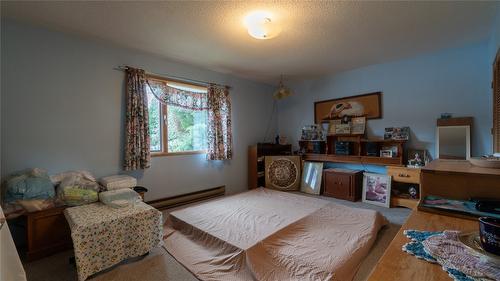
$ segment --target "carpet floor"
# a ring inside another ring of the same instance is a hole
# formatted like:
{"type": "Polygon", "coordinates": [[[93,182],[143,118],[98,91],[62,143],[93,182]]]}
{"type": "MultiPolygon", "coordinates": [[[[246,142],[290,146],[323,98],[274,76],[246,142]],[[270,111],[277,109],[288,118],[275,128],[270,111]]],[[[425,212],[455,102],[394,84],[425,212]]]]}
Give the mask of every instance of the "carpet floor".
{"type": "MultiPolygon", "coordinates": [[[[151,252],[146,257],[128,261],[97,274],[88,280],[97,281],[133,281],[137,280],[146,281],[196,281],[197,279],[171,256],[164,248],[158,247],[151,252]]],[[[351,202],[327,197],[320,196],[322,199],[326,199],[340,204],[358,208],[374,209],[382,213],[389,220],[389,225],[385,226],[379,233],[376,241],[370,252],[361,265],[354,279],[356,281],[361,281],[366,280],[374,266],[380,258],[391,241],[407,218],[411,210],[403,208],[388,208],[380,207],[360,202],[351,202]]],[[[24,264],[25,269],[28,281],[73,281],[77,280],[75,266],[69,263],[69,258],[73,256],[73,251],[65,251],[42,259],[24,264]]],[[[164,212],[164,217],[166,217],[169,210],[164,212]]]]}

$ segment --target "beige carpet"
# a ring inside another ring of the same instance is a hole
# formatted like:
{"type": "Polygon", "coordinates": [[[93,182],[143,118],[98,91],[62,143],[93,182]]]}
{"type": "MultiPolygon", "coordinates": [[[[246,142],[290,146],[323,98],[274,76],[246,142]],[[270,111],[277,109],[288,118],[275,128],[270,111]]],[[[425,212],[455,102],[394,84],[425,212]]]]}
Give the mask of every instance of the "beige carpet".
{"type": "MultiPolygon", "coordinates": [[[[98,281],[131,281],[135,280],[148,281],[193,281],[197,280],[193,275],[167,253],[162,247],[158,247],[147,256],[143,258],[121,264],[98,274],[89,280],[98,281]]],[[[403,208],[393,208],[389,209],[360,202],[351,202],[320,196],[322,198],[353,207],[374,209],[379,211],[389,220],[390,224],[381,230],[375,243],[369,254],[362,264],[354,280],[359,281],[366,280],[375,265],[395,235],[410,213],[410,210],[403,208]]],[[[24,264],[27,276],[29,281],[72,281],[77,280],[75,267],[69,263],[69,258],[73,255],[72,251],[67,251],[39,260],[24,264]]],[[[167,212],[163,212],[165,217],[167,212]]]]}

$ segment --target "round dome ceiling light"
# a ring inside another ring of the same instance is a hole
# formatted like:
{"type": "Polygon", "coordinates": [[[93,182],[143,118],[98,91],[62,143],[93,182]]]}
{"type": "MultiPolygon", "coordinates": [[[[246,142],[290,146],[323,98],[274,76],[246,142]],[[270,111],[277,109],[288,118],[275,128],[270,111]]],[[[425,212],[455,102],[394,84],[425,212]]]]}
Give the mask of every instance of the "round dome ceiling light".
{"type": "Polygon", "coordinates": [[[272,13],[265,11],[255,11],[248,14],[245,18],[244,23],[248,31],[249,35],[257,39],[264,40],[273,38],[277,36],[281,31],[280,27],[272,20],[272,13]]]}

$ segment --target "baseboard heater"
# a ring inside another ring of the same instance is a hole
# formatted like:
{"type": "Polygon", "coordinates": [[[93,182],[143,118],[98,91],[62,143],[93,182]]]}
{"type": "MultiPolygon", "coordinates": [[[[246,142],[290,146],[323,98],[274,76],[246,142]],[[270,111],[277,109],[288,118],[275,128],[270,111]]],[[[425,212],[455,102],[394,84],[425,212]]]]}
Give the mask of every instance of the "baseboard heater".
{"type": "Polygon", "coordinates": [[[225,195],[225,186],[220,186],[214,188],[198,191],[170,197],[154,200],[147,202],[150,205],[160,210],[176,207],[187,204],[208,199],[225,195]]]}

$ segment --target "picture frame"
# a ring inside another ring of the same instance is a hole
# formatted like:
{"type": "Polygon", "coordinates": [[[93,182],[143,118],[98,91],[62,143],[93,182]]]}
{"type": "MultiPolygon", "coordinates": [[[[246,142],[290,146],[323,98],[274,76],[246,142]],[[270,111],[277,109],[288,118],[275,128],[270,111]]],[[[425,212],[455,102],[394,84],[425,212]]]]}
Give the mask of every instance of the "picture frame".
{"type": "Polygon", "coordinates": [[[351,132],[351,125],[349,124],[337,124],[335,128],[335,134],[339,135],[344,134],[350,134],[351,132]]]}
{"type": "Polygon", "coordinates": [[[366,125],[366,116],[361,116],[359,117],[353,117],[351,120],[351,134],[362,135],[366,134],[365,133],[366,125]]]}
{"type": "Polygon", "coordinates": [[[380,153],[380,157],[387,158],[392,158],[393,156],[393,151],[391,150],[381,150],[380,153]]]}
{"type": "Polygon", "coordinates": [[[319,195],[321,190],[321,185],[323,170],[323,162],[313,162],[305,161],[303,166],[301,183],[300,190],[301,192],[310,194],[319,195]]]}
{"type": "Polygon", "coordinates": [[[372,173],[368,173],[364,172],[363,177],[362,202],[389,208],[390,207],[391,191],[391,183],[392,179],[391,176],[380,174],[372,173]]]}
{"type": "Polygon", "coordinates": [[[331,120],[341,118],[346,115],[355,117],[366,116],[366,119],[378,119],[382,118],[382,92],[374,92],[365,94],[333,99],[314,102],[314,110],[315,122],[316,124],[323,123],[327,123],[331,120]]]}
{"type": "Polygon", "coordinates": [[[405,140],[405,141],[409,140],[410,132],[410,127],[387,127],[389,128],[385,128],[384,137],[384,139],[389,140],[387,139],[394,140],[405,140]]]}
{"type": "Polygon", "coordinates": [[[408,161],[407,167],[414,168],[419,168],[424,166],[430,161],[430,157],[426,149],[415,149],[409,148],[407,153],[407,157],[408,161]]]}
{"type": "Polygon", "coordinates": [[[264,160],[265,168],[265,187],[267,188],[279,190],[284,191],[297,191],[300,189],[301,173],[301,156],[265,156],[264,160]]]}
{"type": "Polygon", "coordinates": [[[335,135],[336,133],[336,126],[341,124],[341,119],[333,119],[335,120],[330,120],[329,123],[328,131],[328,135],[335,135]]]}
{"type": "Polygon", "coordinates": [[[387,150],[392,152],[392,156],[390,157],[397,157],[399,154],[399,147],[396,145],[384,145],[381,147],[381,151],[382,150],[386,151],[387,150]]]}

